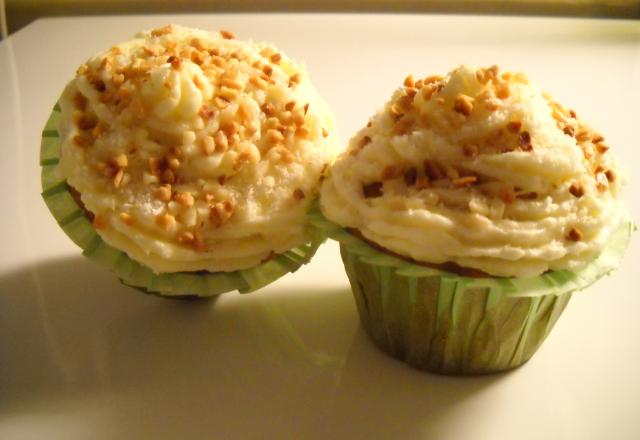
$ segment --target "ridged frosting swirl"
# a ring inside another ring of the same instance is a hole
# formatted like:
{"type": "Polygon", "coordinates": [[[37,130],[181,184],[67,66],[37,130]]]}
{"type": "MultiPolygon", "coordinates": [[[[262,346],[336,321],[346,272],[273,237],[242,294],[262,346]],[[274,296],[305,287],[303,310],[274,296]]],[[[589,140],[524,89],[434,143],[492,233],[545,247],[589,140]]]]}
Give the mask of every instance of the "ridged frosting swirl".
{"type": "Polygon", "coordinates": [[[625,214],[619,195],[621,183],[620,170],[602,136],[580,120],[574,112],[557,103],[530,83],[522,73],[500,72],[496,66],[484,69],[461,66],[444,77],[432,76],[417,80],[409,76],[384,107],[351,140],[347,149],[334,164],[321,189],[321,208],[327,218],[362,235],[365,239],[391,252],[419,262],[438,265],[452,263],[463,268],[476,269],[492,276],[532,277],[549,270],[576,269],[585,265],[600,253],[625,214]]]}
{"type": "Polygon", "coordinates": [[[157,272],[198,271],[230,271],[248,268],[309,240],[305,214],[318,191],[320,179],[336,153],[333,116],[311,84],[304,68],[270,44],[238,41],[228,32],[213,33],[176,26],[167,26],[138,34],[135,38],[93,57],[79,68],[76,76],[67,86],[60,101],[63,117],[60,129],[62,142],[58,173],[79,193],[82,204],[93,217],[93,224],[102,239],[157,272]]]}

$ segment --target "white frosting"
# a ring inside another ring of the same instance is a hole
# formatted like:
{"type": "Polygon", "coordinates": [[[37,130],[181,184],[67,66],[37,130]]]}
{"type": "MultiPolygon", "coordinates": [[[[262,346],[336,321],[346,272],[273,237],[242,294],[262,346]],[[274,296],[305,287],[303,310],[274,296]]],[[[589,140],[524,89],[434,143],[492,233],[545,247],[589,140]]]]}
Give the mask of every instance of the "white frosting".
{"type": "Polygon", "coordinates": [[[68,85],[60,100],[63,116],[61,125],[62,151],[58,172],[80,193],[85,208],[96,216],[94,224],[101,238],[157,272],[194,271],[231,271],[251,267],[308,240],[304,217],[316,193],[321,175],[335,154],[336,139],[333,116],[310,83],[305,70],[271,45],[243,42],[202,31],[172,26],[138,34],[134,39],[90,59],[68,85]],[[169,189],[168,198],[162,198],[162,187],[169,189]]]}
{"type": "Polygon", "coordinates": [[[398,89],[388,104],[351,140],[348,150],[336,161],[322,187],[321,206],[326,217],[343,226],[357,229],[365,238],[393,252],[420,262],[439,264],[450,262],[497,276],[529,277],[554,269],[575,269],[588,264],[603,248],[625,213],[618,196],[621,178],[618,167],[600,138],[568,111],[545,96],[521,74],[498,76],[495,69],[479,70],[463,66],[442,79],[431,80],[417,91],[414,87],[398,89]],[[460,103],[465,100],[472,104],[468,109],[460,103]]]}

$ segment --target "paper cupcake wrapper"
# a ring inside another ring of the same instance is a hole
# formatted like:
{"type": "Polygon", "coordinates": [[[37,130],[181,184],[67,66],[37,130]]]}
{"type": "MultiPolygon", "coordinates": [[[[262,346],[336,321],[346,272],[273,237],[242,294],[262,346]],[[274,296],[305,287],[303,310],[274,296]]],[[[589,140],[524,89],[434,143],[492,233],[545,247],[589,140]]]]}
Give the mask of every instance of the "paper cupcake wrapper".
{"type": "Polygon", "coordinates": [[[318,248],[326,239],[317,228],[309,228],[309,241],[258,265],[247,269],[230,272],[184,272],[156,274],[148,267],[133,260],[125,253],[105,243],[95,231],[91,223],[72,195],[66,181],[59,179],[55,172],[60,156],[61,142],[57,127],[61,117],[60,108],[56,103],[43,131],[40,154],[42,196],[48,208],[62,229],[83,251],[83,255],[113,271],[125,284],[143,291],[168,297],[188,298],[193,297],[210,297],[226,292],[237,290],[241,293],[249,293],[265,286],[309,262],[318,248]]]}
{"type": "Polygon", "coordinates": [[[471,278],[419,265],[379,251],[323,217],[316,209],[311,215],[313,224],[330,237],[339,241],[342,258],[354,295],[362,325],[375,344],[386,352],[418,368],[442,374],[468,375],[493,373],[514,368],[524,363],[534,354],[551,330],[574,292],[587,286],[616,267],[624,254],[631,230],[631,223],[626,223],[612,236],[611,245],[595,260],[581,271],[554,271],[529,279],[487,278],[471,278]]]}

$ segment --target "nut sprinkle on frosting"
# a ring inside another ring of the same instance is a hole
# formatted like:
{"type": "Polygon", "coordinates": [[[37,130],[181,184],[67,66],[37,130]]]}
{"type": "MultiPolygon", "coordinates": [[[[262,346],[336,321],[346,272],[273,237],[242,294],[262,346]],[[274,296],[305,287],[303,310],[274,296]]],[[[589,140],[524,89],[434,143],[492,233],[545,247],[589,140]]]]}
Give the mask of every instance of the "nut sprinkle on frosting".
{"type": "Polygon", "coordinates": [[[230,271],[250,267],[306,241],[305,214],[316,193],[323,171],[334,157],[336,141],[333,116],[310,83],[306,71],[271,44],[238,41],[230,30],[213,33],[171,25],[138,34],[135,38],[94,57],[81,66],[60,99],[63,116],[60,131],[62,136],[61,161],[57,172],[81,195],[82,203],[91,214],[100,219],[99,234],[105,241],[158,272],[195,271],[230,271]]]}
{"type": "Polygon", "coordinates": [[[496,276],[530,277],[555,269],[576,269],[588,263],[602,250],[624,216],[619,194],[621,182],[619,168],[609,151],[604,138],[579,119],[574,111],[562,106],[530,84],[526,76],[520,73],[501,72],[498,67],[476,68],[461,66],[446,76],[407,76],[386,105],[352,139],[346,152],[337,160],[323,184],[321,195],[322,210],[329,219],[345,227],[357,229],[364,238],[394,253],[421,262],[437,264],[452,263],[496,276]]]}

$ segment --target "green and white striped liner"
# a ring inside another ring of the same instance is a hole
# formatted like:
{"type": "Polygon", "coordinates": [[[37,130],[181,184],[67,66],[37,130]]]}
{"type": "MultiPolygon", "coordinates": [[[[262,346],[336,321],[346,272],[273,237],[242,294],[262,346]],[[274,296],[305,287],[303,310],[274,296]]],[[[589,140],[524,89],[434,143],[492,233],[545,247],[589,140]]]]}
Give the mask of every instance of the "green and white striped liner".
{"type": "Polygon", "coordinates": [[[233,272],[185,272],[156,274],[149,268],[129,258],[127,254],[105,243],[96,232],[80,207],[74,199],[66,182],[56,176],[55,170],[60,158],[60,138],[57,127],[61,116],[60,107],[56,104],[43,130],[40,154],[42,196],[51,213],[64,231],[83,251],[84,256],[109,268],[126,284],[144,291],[170,297],[211,297],[225,292],[237,290],[242,293],[249,293],[265,286],[288,273],[296,271],[300,266],[309,262],[320,245],[325,241],[325,237],[315,228],[310,228],[310,242],[294,248],[254,267],[233,272]]]}
{"type": "Polygon", "coordinates": [[[418,368],[442,374],[464,375],[493,373],[517,367],[529,359],[545,339],[567,304],[573,292],[584,288],[617,267],[626,249],[632,228],[631,223],[626,223],[614,234],[607,249],[588,266],[576,272],[553,271],[531,279],[501,278],[473,278],[419,265],[379,251],[325,218],[317,208],[310,213],[311,223],[329,237],[339,241],[341,254],[356,302],[362,325],[376,345],[386,352],[418,368]]]}

